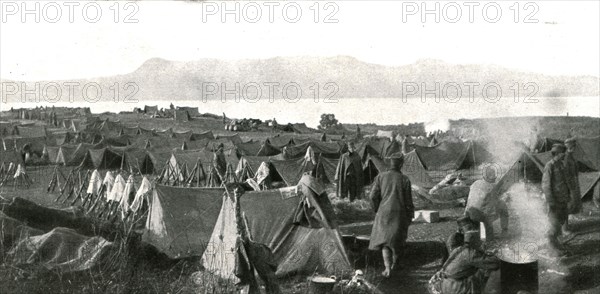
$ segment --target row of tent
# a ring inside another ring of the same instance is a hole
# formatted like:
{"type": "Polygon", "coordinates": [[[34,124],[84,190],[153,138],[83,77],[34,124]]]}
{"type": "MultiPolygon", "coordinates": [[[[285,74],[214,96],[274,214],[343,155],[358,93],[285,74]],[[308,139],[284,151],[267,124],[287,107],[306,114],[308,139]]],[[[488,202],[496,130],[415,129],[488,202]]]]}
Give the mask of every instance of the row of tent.
{"type": "MultiPolygon", "coordinates": [[[[333,210],[326,197],[323,190],[313,190],[301,183],[297,186],[265,191],[247,192],[241,197],[240,206],[253,242],[267,246],[272,252],[277,266],[276,275],[280,277],[297,274],[308,275],[316,272],[328,274],[350,273],[351,266],[334,219],[333,210]],[[311,214],[305,213],[306,203],[310,203],[311,214]]],[[[154,246],[171,258],[181,258],[193,256],[202,256],[202,264],[209,271],[223,278],[236,278],[234,270],[241,261],[237,237],[237,227],[234,203],[228,193],[233,193],[223,188],[185,188],[156,185],[151,193],[150,206],[143,241],[154,246]]]]}
{"type": "Polygon", "coordinates": [[[38,120],[47,121],[53,117],[59,116],[74,116],[74,115],[83,117],[91,115],[91,111],[89,107],[78,108],[56,107],[45,107],[37,108],[37,107],[32,109],[30,108],[12,109],[4,114],[11,118],[27,120],[38,120]]]}
{"type": "MultiPolygon", "coordinates": [[[[223,278],[236,278],[234,269],[241,261],[238,250],[235,205],[227,188],[190,188],[159,185],[144,177],[138,186],[132,176],[124,177],[120,174],[107,171],[103,177],[99,170],[94,170],[84,186],[88,189],[76,188],[87,193],[88,201],[82,200],[83,204],[87,203],[90,211],[104,211],[116,206],[115,215],[124,221],[131,215],[138,215],[143,207],[148,206],[143,241],[152,245],[171,258],[202,257],[202,264],[206,269],[223,278]]],[[[297,274],[306,275],[316,272],[334,274],[350,273],[352,269],[334,218],[333,209],[329,202],[324,188],[307,182],[306,178],[302,178],[292,187],[265,191],[247,192],[241,199],[240,208],[253,242],[269,247],[277,264],[276,274],[281,277],[297,274]]],[[[63,174],[61,183],[55,185],[63,187],[65,178],[63,174]]]]}

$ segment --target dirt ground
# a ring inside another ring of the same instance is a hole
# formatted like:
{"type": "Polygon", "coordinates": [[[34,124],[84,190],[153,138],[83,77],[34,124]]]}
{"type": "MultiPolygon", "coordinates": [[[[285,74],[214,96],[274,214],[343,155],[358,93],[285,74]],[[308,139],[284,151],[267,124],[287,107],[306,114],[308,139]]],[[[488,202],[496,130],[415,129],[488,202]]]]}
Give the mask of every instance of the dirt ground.
{"type": "MultiPolygon", "coordinates": [[[[584,211],[578,215],[571,216],[570,222],[573,226],[574,235],[566,244],[569,252],[566,256],[557,258],[549,257],[543,248],[543,241],[539,241],[534,248],[527,248],[538,260],[538,293],[600,293],[600,213],[591,201],[585,201],[584,206],[584,211]]],[[[431,277],[441,267],[445,240],[457,230],[456,219],[464,212],[462,207],[438,207],[429,208],[440,211],[440,221],[436,223],[413,223],[409,228],[406,251],[399,270],[389,279],[382,279],[379,274],[383,269],[381,258],[377,252],[369,252],[369,257],[374,261],[366,267],[361,264],[364,253],[356,251],[351,253],[351,258],[358,262],[358,268],[363,268],[370,280],[384,293],[400,293],[427,293],[426,284],[431,277]]],[[[372,222],[342,225],[341,230],[343,234],[369,235],[371,230],[372,222]]],[[[502,293],[500,270],[491,275],[486,289],[486,293],[502,293]]],[[[511,217],[509,223],[509,233],[504,241],[511,239],[518,233],[519,225],[515,223],[515,219],[511,217]]],[[[497,233],[500,229],[498,221],[494,223],[497,233]]]]}

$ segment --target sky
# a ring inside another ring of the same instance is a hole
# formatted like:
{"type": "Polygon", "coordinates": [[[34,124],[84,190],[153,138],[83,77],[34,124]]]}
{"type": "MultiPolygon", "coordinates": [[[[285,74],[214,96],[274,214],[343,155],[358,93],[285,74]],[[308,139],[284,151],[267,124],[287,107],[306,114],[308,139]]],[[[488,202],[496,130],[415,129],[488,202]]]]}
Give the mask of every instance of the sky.
{"type": "Polygon", "coordinates": [[[203,2],[138,1],[126,7],[126,2],[94,2],[83,9],[86,2],[78,2],[71,12],[64,2],[20,2],[3,0],[0,15],[0,78],[25,81],[73,79],[109,76],[132,72],[147,60],[155,57],[178,61],[198,60],[204,58],[234,59],[265,58],[280,56],[325,56],[348,55],[367,62],[389,65],[409,64],[421,59],[430,58],[458,64],[475,63],[494,64],[509,68],[555,75],[600,75],[600,47],[599,1],[540,1],[526,6],[522,1],[517,8],[513,1],[482,2],[470,12],[468,2],[428,2],[426,7],[420,7],[421,2],[397,1],[362,1],[324,2],[293,2],[284,7],[284,2],[241,2],[236,14],[241,18],[236,23],[235,14],[223,15],[224,9],[235,10],[235,3],[203,2]],[[435,20],[435,14],[422,15],[423,8],[435,11],[435,3],[439,4],[439,22],[435,20]],[[36,14],[24,14],[24,9],[36,11],[40,18],[36,21],[36,14]],[[102,15],[94,22],[96,8],[102,15]],[[295,23],[296,11],[301,13],[295,23]],[[272,10],[272,23],[268,18],[272,10]],[[500,13],[495,23],[497,9],[500,13]],[[261,18],[254,18],[259,11],[261,18]]]}

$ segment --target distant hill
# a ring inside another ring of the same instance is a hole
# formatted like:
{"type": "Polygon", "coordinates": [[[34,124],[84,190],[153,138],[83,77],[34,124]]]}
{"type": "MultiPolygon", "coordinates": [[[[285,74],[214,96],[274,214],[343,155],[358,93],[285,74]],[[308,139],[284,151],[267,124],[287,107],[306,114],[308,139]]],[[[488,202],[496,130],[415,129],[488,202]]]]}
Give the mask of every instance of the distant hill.
{"type": "MultiPolygon", "coordinates": [[[[538,87],[535,97],[599,96],[598,77],[588,76],[552,76],[536,73],[517,71],[493,65],[456,65],[437,60],[424,59],[412,64],[400,66],[387,66],[363,62],[351,57],[339,56],[335,57],[282,57],[260,60],[246,60],[228,61],[213,59],[204,59],[188,62],[180,62],[157,59],[150,59],[132,73],[115,76],[73,81],[81,85],[92,82],[99,84],[102,89],[101,101],[110,101],[114,96],[115,89],[111,88],[117,83],[121,89],[119,93],[120,100],[136,88],[122,89],[128,83],[135,83],[139,89],[135,96],[139,101],[168,100],[199,100],[208,95],[203,94],[203,85],[219,85],[208,99],[220,99],[220,89],[223,82],[230,91],[238,83],[241,92],[246,84],[247,97],[253,98],[257,89],[251,83],[261,85],[262,99],[267,99],[269,88],[263,83],[279,83],[279,87],[274,87],[274,97],[281,97],[281,91],[284,85],[294,82],[302,88],[302,97],[314,97],[314,91],[310,87],[319,82],[320,91],[318,96],[322,99],[331,94],[338,98],[397,98],[403,96],[403,83],[415,83],[420,87],[423,82],[428,89],[434,88],[437,82],[442,87],[450,82],[461,85],[462,97],[468,97],[468,88],[463,83],[480,83],[474,97],[482,97],[482,85],[496,83],[502,88],[503,96],[513,96],[511,88],[517,81],[520,85],[522,98],[533,92],[533,88],[523,89],[525,83],[535,83],[538,87]],[[334,87],[325,88],[328,82],[336,83],[337,92],[334,87]]],[[[80,85],[75,92],[74,101],[83,101],[80,85]]],[[[68,89],[62,86],[61,102],[68,99],[68,89]]],[[[47,96],[51,97],[55,96],[54,88],[49,86],[47,96]]],[[[10,96],[8,101],[15,101],[20,94],[18,91],[14,96],[10,96]]],[[[454,97],[454,88],[448,88],[449,96],[454,97]]],[[[33,89],[35,82],[27,82],[28,89],[33,89]]],[[[39,81],[42,88],[49,81],[39,81]]],[[[293,98],[293,87],[287,90],[293,98]]],[[[233,99],[235,95],[230,94],[225,98],[233,99]]],[[[53,81],[61,84],[68,81],[53,81]]],[[[494,89],[490,89],[490,94],[494,94],[494,89]]],[[[420,91],[414,95],[419,97],[420,91]]],[[[93,88],[89,93],[94,94],[93,88]]]]}

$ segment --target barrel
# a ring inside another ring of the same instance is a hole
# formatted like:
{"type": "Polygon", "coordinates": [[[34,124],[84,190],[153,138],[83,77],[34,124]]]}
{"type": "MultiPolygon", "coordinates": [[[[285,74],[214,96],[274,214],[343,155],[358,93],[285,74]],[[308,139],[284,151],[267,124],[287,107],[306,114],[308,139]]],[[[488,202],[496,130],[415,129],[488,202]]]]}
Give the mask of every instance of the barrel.
{"type": "Polygon", "coordinates": [[[522,290],[532,293],[538,293],[538,260],[525,263],[515,263],[504,260],[501,260],[500,275],[501,293],[506,294],[515,294],[522,290]]]}

